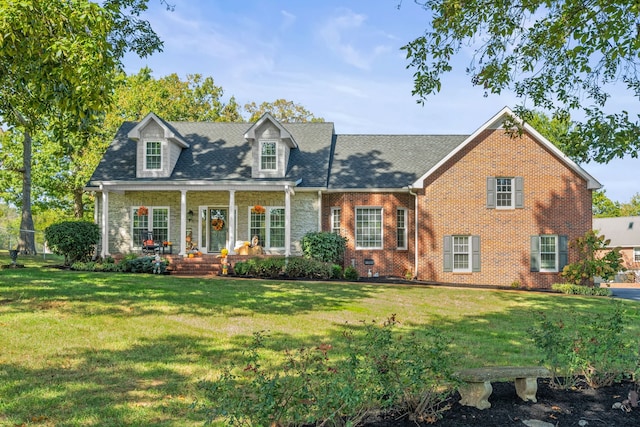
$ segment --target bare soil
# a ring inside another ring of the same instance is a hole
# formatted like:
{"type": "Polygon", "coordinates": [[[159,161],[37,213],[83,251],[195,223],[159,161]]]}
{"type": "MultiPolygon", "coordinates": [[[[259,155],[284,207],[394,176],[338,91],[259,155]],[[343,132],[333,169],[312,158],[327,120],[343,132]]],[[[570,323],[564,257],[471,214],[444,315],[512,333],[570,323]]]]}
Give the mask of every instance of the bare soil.
{"type": "Polygon", "coordinates": [[[489,400],[492,406],[484,410],[459,404],[460,397],[458,393],[453,394],[449,402],[451,408],[443,413],[443,418],[432,424],[424,422],[418,423],[403,417],[388,415],[366,424],[371,427],[412,426],[427,426],[431,425],[451,427],[492,426],[515,426],[536,425],[528,423],[531,420],[542,421],[557,427],[577,426],[598,427],[608,426],[625,427],[640,427],[640,408],[627,405],[627,409],[613,409],[614,403],[626,401],[631,390],[638,391],[638,386],[626,381],[612,386],[595,389],[582,385],[570,390],[564,390],[551,386],[548,379],[538,379],[537,403],[523,401],[516,395],[514,382],[492,383],[493,392],[489,400]]]}

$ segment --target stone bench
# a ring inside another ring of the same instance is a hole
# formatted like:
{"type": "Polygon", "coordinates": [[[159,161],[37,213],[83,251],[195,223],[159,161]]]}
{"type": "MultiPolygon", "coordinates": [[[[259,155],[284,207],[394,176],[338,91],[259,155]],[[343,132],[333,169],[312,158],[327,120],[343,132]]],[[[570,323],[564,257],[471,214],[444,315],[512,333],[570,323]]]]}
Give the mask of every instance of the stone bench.
{"type": "Polygon", "coordinates": [[[459,389],[461,396],[460,404],[468,406],[473,406],[482,410],[490,407],[491,405],[488,400],[493,390],[491,385],[491,381],[507,380],[515,380],[516,393],[522,400],[527,401],[537,402],[536,396],[537,388],[537,378],[549,378],[552,374],[548,369],[541,367],[526,367],[509,366],[505,367],[491,367],[468,369],[458,372],[457,376],[463,383],[459,389]]]}

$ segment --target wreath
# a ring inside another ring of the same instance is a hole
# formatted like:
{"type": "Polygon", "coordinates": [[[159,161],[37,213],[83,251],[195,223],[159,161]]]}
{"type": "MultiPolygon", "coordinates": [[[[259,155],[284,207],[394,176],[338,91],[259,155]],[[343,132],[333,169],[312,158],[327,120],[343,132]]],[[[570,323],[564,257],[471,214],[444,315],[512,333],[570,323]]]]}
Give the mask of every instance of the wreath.
{"type": "Polygon", "coordinates": [[[215,231],[220,231],[223,229],[224,225],[225,224],[223,219],[217,218],[216,218],[212,220],[211,223],[212,226],[215,231]]]}
{"type": "Polygon", "coordinates": [[[148,208],[144,207],[146,206],[142,206],[138,208],[137,212],[138,216],[144,216],[148,215],[148,208]]]}

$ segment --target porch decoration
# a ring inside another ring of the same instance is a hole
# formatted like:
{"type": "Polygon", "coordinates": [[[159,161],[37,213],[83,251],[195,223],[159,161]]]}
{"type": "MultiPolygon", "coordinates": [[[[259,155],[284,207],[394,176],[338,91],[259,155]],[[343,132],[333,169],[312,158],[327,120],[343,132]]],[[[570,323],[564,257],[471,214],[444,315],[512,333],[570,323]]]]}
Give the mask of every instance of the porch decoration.
{"type": "Polygon", "coordinates": [[[140,206],[137,211],[137,215],[140,216],[147,216],[149,211],[148,212],[148,208],[144,206],[140,206]]]}
{"type": "Polygon", "coordinates": [[[252,207],[251,212],[255,214],[262,214],[266,213],[266,208],[260,205],[256,205],[252,207]]]}
{"type": "Polygon", "coordinates": [[[225,219],[223,214],[218,210],[217,210],[215,214],[212,217],[211,224],[214,230],[217,231],[221,231],[223,228],[225,224],[225,219]]]}

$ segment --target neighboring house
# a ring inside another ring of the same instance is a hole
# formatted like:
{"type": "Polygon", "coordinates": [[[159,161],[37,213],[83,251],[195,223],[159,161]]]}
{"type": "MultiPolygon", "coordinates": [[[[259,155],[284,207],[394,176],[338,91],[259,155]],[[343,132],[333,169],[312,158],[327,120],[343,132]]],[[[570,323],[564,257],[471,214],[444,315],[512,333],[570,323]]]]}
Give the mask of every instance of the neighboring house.
{"type": "Polygon", "coordinates": [[[593,229],[599,234],[610,240],[608,248],[612,249],[618,247],[623,258],[625,267],[630,271],[635,273],[636,280],[640,279],[640,216],[625,216],[627,217],[593,218],[593,229]]]}
{"type": "Polygon", "coordinates": [[[547,287],[560,280],[559,271],[574,255],[568,249],[568,241],[592,229],[591,191],[601,187],[598,182],[526,123],[518,137],[502,128],[503,121],[514,114],[506,107],[471,135],[336,135],[333,123],[280,123],[267,113],[255,123],[204,123],[166,122],[152,113],[138,123],[123,123],[86,188],[96,193],[96,220],[101,229],[101,255],[140,251],[145,230],[152,230],[156,240],[172,240],[176,253],[185,254],[192,242],[204,253],[217,253],[226,246],[232,255],[239,242],[258,236],[266,254],[296,255],[301,253],[300,240],[309,231],[334,231],[348,238],[345,265],[353,265],[361,275],[402,276],[409,274],[421,280],[508,286],[547,287]],[[139,211],[143,205],[149,213],[139,211]]]}

